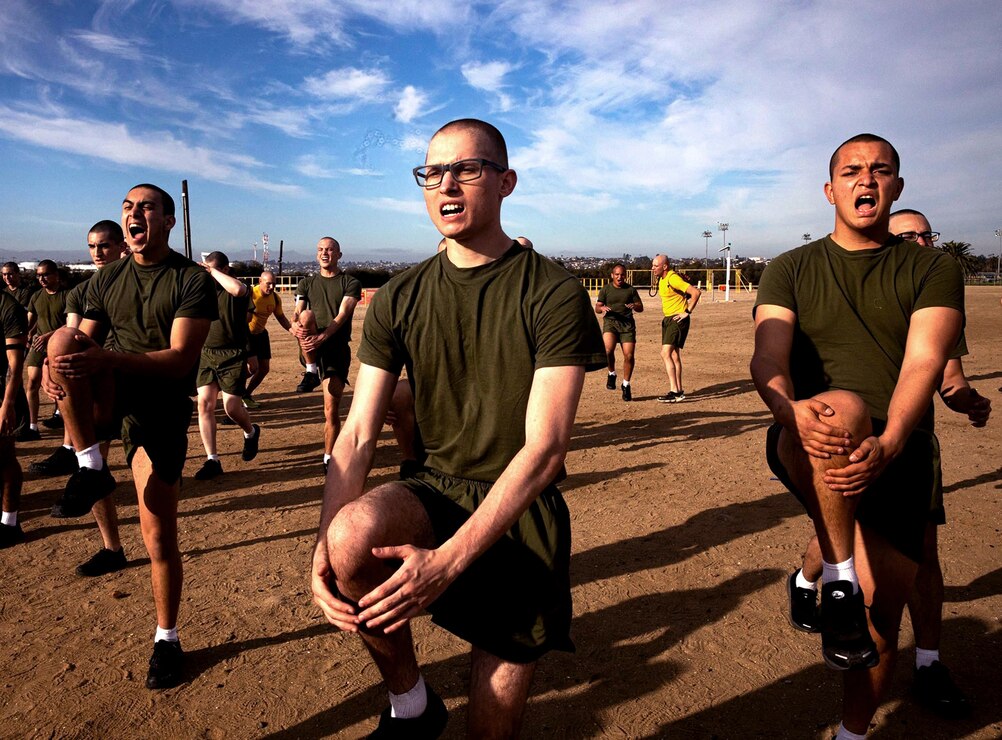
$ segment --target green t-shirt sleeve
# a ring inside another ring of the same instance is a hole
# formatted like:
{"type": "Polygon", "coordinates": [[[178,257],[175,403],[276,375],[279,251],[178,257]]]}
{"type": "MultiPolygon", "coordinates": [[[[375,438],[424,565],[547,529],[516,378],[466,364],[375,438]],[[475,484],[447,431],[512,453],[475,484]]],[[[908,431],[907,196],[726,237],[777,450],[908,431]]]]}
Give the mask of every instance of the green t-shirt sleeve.
{"type": "MultiPolygon", "coordinates": [[[[2,326],[5,339],[23,336],[27,333],[27,315],[25,309],[13,299],[3,301],[2,326]]],[[[4,362],[6,365],[6,355],[4,355],[4,362]]]]}
{"type": "Polygon", "coordinates": [[[67,293],[66,304],[66,314],[72,314],[83,315],[84,311],[84,297],[86,292],[86,288],[89,281],[84,281],[73,288],[67,293]]]}
{"type": "Polygon", "coordinates": [[[32,294],[28,302],[27,311],[37,316],[36,298],[38,297],[40,291],[36,291],[36,292],[32,294]]]}
{"type": "Polygon", "coordinates": [[[360,301],[362,288],[360,281],[352,276],[348,276],[348,280],[346,281],[344,295],[360,301]]]}
{"type": "Polygon", "coordinates": [[[608,305],[607,286],[603,286],[600,290],[596,301],[608,305]]]}
{"type": "Polygon", "coordinates": [[[308,290],[308,278],[303,278],[298,284],[296,290],[296,301],[303,300],[309,305],[308,290]]]}
{"type": "Polygon", "coordinates": [[[572,278],[562,281],[546,299],[537,316],[535,324],[536,355],[535,368],[584,365],[587,370],[594,370],[606,366],[606,357],[601,332],[594,318],[589,296],[577,280],[572,278]]]}
{"type": "Polygon", "coordinates": [[[358,352],[360,362],[398,375],[404,367],[405,354],[392,327],[391,311],[392,302],[389,290],[385,287],[377,292],[368,308],[363,324],[362,336],[358,352]]]}
{"type": "Polygon", "coordinates": [[[641,298],[635,286],[631,291],[628,302],[636,304],[641,302],[641,298]]]}
{"type": "Polygon", "coordinates": [[[941,253],[933,263],[927,273],[914,305],[913,311],[931,307],[948,307],[964,312],[964,295],[963,274],[958,262],[947,254],[941,253]]]}
{"type": "Polygon", "coordinates": [[[207,271],[200,269],[192,269],[183,281],[178,307],[175,314],[175,318],[202,318],[212,320],[219,318],[217,298],[213,280],[207,271]]]}
{"type": "Polygon", "coordinates": [[[761,305],[774,305],[786,308],[796,313],[797,309],[794,288],[793,272],[790,260],[785,255],[781,255],[769,263],[761,275],[755,303],[756,308],[761,305]]]}

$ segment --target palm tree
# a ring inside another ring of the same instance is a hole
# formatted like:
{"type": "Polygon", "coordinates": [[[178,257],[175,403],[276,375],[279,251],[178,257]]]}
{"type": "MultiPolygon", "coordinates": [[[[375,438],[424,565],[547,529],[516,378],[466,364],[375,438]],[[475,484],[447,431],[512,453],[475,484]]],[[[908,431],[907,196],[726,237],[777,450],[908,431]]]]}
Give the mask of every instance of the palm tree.
{"type": "Polygon", "coordinates": [[[938,248],[955,258],[959,263],[966,278],[977,272],[977,262],[974,256],[970,252],[971,244],[966,242],[948,241],[938,246],[938,248]]]}

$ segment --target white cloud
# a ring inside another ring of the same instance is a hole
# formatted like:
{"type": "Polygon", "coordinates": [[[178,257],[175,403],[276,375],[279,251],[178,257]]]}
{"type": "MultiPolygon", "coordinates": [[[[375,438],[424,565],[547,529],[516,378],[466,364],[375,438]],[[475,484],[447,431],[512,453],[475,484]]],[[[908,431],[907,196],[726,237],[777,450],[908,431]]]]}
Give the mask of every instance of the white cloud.
{"type": "Polygon", "coordinates": [[[352,67],[331,70],[319,77],[309,77],[304,80],[303,87],[306,92],[327,100],[357,102],[372,102],[380,99],[391,80],[380,70],[363,70],[352,67]]]}
{"type": "Polygon", "coordinates": [[[427,105],[427,95],[413,86],[407,85],[401,93],[400,97],[394,110],[395,119],[403,123],[409,123],[420,114],[423,112],[427,105]]]}
{"type": "Polygon", "coordinates": [[[408,200],[386,197],[381,197],[377,198],[349,198],[350,202],[377,210],[382,210],[413,215],[423,215],[427,213],[426,208],[422,200],[408,200]]]}
{"type": "Polygon", "coordinates": [[[132,61],[143,59],[143,54],[131,40],[110,34],[93,31],[76,31],[69,35],[82,42],[97,52],[104,53],[132,61]]]}
{"type": "Polygon", "coordinates": [[[467,83],[473,88],[494,94],[498,109],[502,112],[507,112],[514,106],[511,96],[503,91],[505,86],[504,78],[515,69],[510,63],[501,61],[493,61],[484,63],[469,63],[462,65],[460,71],[467,83]]]}

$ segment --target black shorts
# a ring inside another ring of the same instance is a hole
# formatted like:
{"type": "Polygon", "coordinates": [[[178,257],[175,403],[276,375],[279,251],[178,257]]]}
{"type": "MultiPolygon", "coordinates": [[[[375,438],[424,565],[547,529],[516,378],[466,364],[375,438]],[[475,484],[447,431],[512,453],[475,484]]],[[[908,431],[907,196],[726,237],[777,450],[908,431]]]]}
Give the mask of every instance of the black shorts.
{"type": "Polygon", "coordinates": [[[248,340],[248,345],[247,353],[248,357],[256,357],[259,359],[271,359],[272,355],[269,335],[266,329],[257,334],[250,334],[248,340]]]}
{"type": "Polygon", "coordinates": [[[680,349],[684,348],[691,322],[688,316],[677,322],[673,317],[667,316],[662,319],[662,345],[668,345],[676,347],[680,349]]]}
{"type": "MultiPolygon", "coordinates": [[[[339,378],[344,384],[348,385],[348,375],[351,359],[351,350],[348,344],[332,338],[320,345],[317,350],[317,360],[321,378],[325,379],[333,377],[339,378]]],[[[305,359],[300,351],[300,363],[305,367],[305,359]]]]}
{"type": "Polygon", "coordinates": [[[38,368],[42,367],[46,354],[44,350],[40,351],[32,349],[28,349],[24,365],[26,367],[34,367],[38,368]]]}
{"type": "MultiPolygon", "coordinates": [[[[569,634],[572,607],[569,581],[570,529],[569,513],[562,496],[554,485],[542,492],[510,530],[467,568],[428,608],[435,623],[473,645],[509,662],[531,664],[551,649],[574,651],[569,634]]],[[[431,519],[437,546],[453,536],[487,495],[493,484],[456,478],[425,468],[413,472],[401,482],[418,497],[431,519]]]]}
{"type": "MultiPolygon", "coordinates": [[[[925,530],[930,518],[936,487],[942,488],[939,446],[938,440],[933,433],[916,429],[907,441],[904,450],[889,464],[880,477],[861,493],[855,516],[858,522],[881,535],[897,550],[915,562],[922,563],[925,530]]],[[[804,495],[797,490],[779,457],[778,446],[781,425],[775,423],[768,428],[766,452],[769,466],[777,478],[804,504],[804,495]]],[[[873,418],[874,435],[879,435],[887,423],[873,418]]]]}

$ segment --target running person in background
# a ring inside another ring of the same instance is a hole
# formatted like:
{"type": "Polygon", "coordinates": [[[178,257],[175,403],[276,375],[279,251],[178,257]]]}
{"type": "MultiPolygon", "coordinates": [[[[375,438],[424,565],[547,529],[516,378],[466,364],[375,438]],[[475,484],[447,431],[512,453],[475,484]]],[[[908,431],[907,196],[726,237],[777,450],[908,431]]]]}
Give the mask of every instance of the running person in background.
{"type": "Polygon", "coordinates": [[[268,320],[273,314],[279,325],[292,334],[292,324],[285,315],[281,298],[275,289],[275,275],[269,271],[264,271],[259,277],[258,283],[253,289],[251,298],[252,312],[248,326],[249,335],[247,357],[249,376],[243,401],[246,408],[255,409],[260,407],[260,403],[255,400],[252,395],[270,371],[271,350],[270,339],[267,327],[268,320]]]}
{"type": "Polygon", "coordinates": [[[29,409],[29,426],[19,435],[19,441],[33,441],[41,438],[38,429],[39,391],[41,386],[42,366],[46,353],[46,344],[53,331],[66,324],[66,292],[62,287],[58,266],[52,260],[44,259],[37,264],[36,276],[42,288],[31,296],[28,307],[28,338],[29,350],[25,364],[27,368],[27,394],[29,409]]]}
{"type": "Polygon", "coordinates": [[[658,253],[652,261],[652,274],[657,283],[659,294],[661,298],[664,317],[662,321],[662,348],[661,353],[669,380],[669,390],[665,395],[659,396],[657,400],[664,403],[674,403],[686,399],[682,384],[682,353],[690,328],[690,315],[701,298],[701,291],[688,283],[677,273],[670,268],[667,256],[658,253]]]}
{"type": "Polygon", "coordinates": [[[377,292],[366,316],[359,356],[361,362],[353,402],[329,469],[313,567],[313,595],[330,623],[361,636],[388,688],[390,705],[381,715],[376,737],[438,737],[448,720],[444,702],[424,683],[415,655],[409,622],[427,607],[436,623],[472,644],[468,737],[517,737],[537,659],[552,649],[571,649],[569,572],[570,519],[556,482],[564,477],[564,462],[586,369],[603,368],[606,356],[588,298],[579,282],[556,263],[514,242],[501,228],[500,206],[516,185],[517,175],[508,166],[504,138],[490,123],[468,119],[446,124],[430,141],[425,165],[414,170],[433,223],[446,238],[447,250],[396,276],[377,292]],[[404,366],[413,391],[416,423],[426,453],[421,467],[398,481],[364,491],[381,425],[404,366]]]}
{"type": "Polygon", "coordinates": [[[201,352],[196,384],[198,399],[198,420],[200,436],[208,459],[194,477],[198,480],[209,480],[224,473],[217,451],[217,428],[215,414],[218,397],[222,393],[224,413],[243,430],[242,460],[248,462],[254,459],[258,452],[261,431],[260,426],[251,422],[248,412],[242,402],[245,391],[248,327],[248,319],[252,309],[250,302],[251,289],[231,274],[228,257],[222,252],[214,251],[206,256],[203,266],[216,283],[215,288],[219,318],[213,321],[201,352]]]}
{"type": "Polygon", "coordinates": [[[349,344],[351,339],[351,323],[355,307],[361,297],[361,285],[358,280],[341,270],[338,263],[342,255],[338,242],[330,237],[324,237],[317,244],[317,259],[320,269],[319,274],[302,279],[297,288],[296,308],[291,332],[299,339],[302,363],[307,367],[296,392],[309,392],[322,384],[324,393],[325,434],[323,466],[326,473],[334,443],[340,431],[339,406],[348,377],[351,355],[349,344]]]}
{"type": "MultiPolygon", "coordinates": [[[[937,478],[924,540],[923,556],[912,592],[907,603],[916,643],[916,660],[914,676],[914,691],[920,702],[932,710],[948,718],[959,718],[969,714],[970,706],[966,697],[953,681],[947,668],[940,660],[939,650],[942,627],[942,611],[944,595],[944,583],[938,550],[938,526],[946,524],[942,480],[937,478]]],[[[946,365],[939,393],[945,405],[953,411],[967,415],[973,426],[984,427],[991,413],[991,402],[973,389],[965,376],[961,357],[969,353],[963,331],[957,346],[946,365]]],[[[817,582],[822,572],[822,557],[816,536],[810,543],[804,557],[804,567],[795,571],[789,579],[790,617],[795,627],[808,632],[818,632],[820,623],[817,605],[817,582]]],[[[933,247],[938,236],[922,213],[908,208],[891,213],[888,230],[899,238],[926,247],[933,247]]]]}
{"type": "Polygon", "coordinates": [[[80,465],[56,506],[64,516],[83,516],[98,501],[109,496],[116,485],[97,443],[120,434],[137,492],[141,531],[149,555],[157,624],[146,683],[149,689],[169,688],[183,681],[183,654],[176,631],[182,584],[182,562],[178,545],[177,504],[186,452],[198,358],[211,324],[218,315],[213,280],[203,268],[169,248],[169,233],[176,222],[174,201],[168,193],[155,185],[143,184],[130,189],[122,204],[122,227],[133,256],[108,265],[91,279],[80,329],[61,328],[50,339],[47,393],[63,403],[64,415],[80,465]],[[106,335],[110,338],[108,348],[101,348],[106,335]]]}
{"type": "MultiPolygon", "coordinates": [[[[123,569],[127,564],[119,533],[117,511],[113,498],[109,496],[95,503],[91,511],[97,525],[103,546],[88,560],[76,567],[76,574],[86,577],[95,577],[123,569]]],[[[128,251],[121,226],[114,221],[104,220],[94,225],[89,231],[87,241],[91,262],[99,269],[122,258],[128,251]]],[[[78,464],[69,429],[64,429],[63,444],[47,458],[30,466],[29,471],[43,476],[68,475],[77,472],[78,464]]],[[[87,290],[93,275],[68,291],[66,298],[67,327],[74,329],[80,326],[85,310],[87,290]]],[[[43,385],[47,384],[49,368],[47,360],[43,366],[43,385]]],[[[101,455],[107,457],[109,442],[102,442],[101,455]]]]}
{"type": "Polygon", "coordinates": [[[755,349],[750,368],[755,386],[776,420],[766,437],[768,466],[805,507],[813,521],[823,557],[821,607],[822,654],[828,666],[843,671],[843,705],[838,740],[862,739],[891,681],[903,608],[914,588],[939,468],[938,444],[932,429],[932,397],[962,328],[964,293],[962,274],[956,261],[938,250],[919,249],[889,233],[890,210],[903,189],[898,153],[888,141],[865,133],[842,142],[831,157],[825,195],[836,211],[832,235],[780,255],[763,272],[755,309],[755,349]]]}
{"type": "Polygon", "coordinates": [[[632,400],[631,380],[635,362],[636,326],[633,314],[643,312],[642,301],[635,287],[625,282],[626,268],[622,263],[615,263],[611,273],[611,284],[602,287],[596,300],[595,313],[603,317],[603,339],[607,356],[608,374],[606,387],[610,390],[616,390],[615,349],[617,344],[621,344],[623,355],[623,368],[622,399],[627,402],[632,400]]]}
{"type": "Polygon", "coordinates": [[[25,309],[17,301],[10,291],[0,291],[0,330],[3,334],[5,348],[0,357],[0,390],[2,397],[0,409],[0,493],[2,508],[0,515],[0,550],[25,542],[25,536],[18,519],[23,476],[22,470],[16,456],[14,431],[24,423],[28,415],[27,401],[23,390],[22,374],[27,338],[27,317],[25,309]]]}

